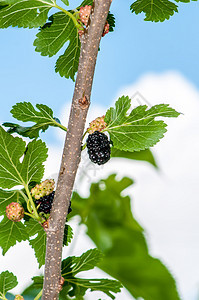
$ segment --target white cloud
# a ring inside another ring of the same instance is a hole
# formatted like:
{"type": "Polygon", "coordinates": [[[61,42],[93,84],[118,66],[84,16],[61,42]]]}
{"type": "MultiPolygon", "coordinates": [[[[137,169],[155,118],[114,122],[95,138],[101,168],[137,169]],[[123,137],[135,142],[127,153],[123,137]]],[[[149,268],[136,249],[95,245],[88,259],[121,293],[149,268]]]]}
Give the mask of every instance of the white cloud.
{"type": "MultiPolygon", "coordinates": [[[[137,82],[130,86],[124,87],[118,95],[134,95],[137,91],[146,98],[151,105],[159,103],[167,103],[184,114],[176,119],[165,119],[169,126],[164,139],[154,147],[154,153],[160,168],[159,172],[147,163],[120,159],[114,159],[105,165],[100,167],[90,164],[85,151],[82,155],[83,157],[79,173],[79,180],[83,170],[86,175],[82,181],[78,181],[78,188],[83,195],[88,195],[88,188],[91,182],[107,176],[113,172],[121,176],[127,175],[135,179],[135,184],[127,190],[132,196],[132,204],[134,213],[139,222],[144,226],[152,255],[161,258],[172,272],[177,280],[183,300],[195,300],[199,277],[199,262],[198,258],[199,248],[199,220],[198,216],[199,204],[198,196],[199,192],[198,178],[199,160],[199,141],[198,137],[199,129],[198,115],[199,111],[199,90],[178,73],[174,72],[159,74],[148,74],[140,78],[137,82]]],[[[49,177],[58,172],[61,157],[62,149],[52,146],[49,153],[45,176],[49,177]]],[[[7,265],[12,270],[13,262],[12,258],[13,254],[19,258],[24,251],[23,246],[17,245],[17,251],[9,250],[7,257],[0,257],[0,270],[7,265]]],[[[94,245],[86,238],[81,235],[80,240],[84,247],[75,247],[74,254],[78,254],[94,245]]],[[[106,108],[100,107],[90,108],[89,121],[100,115],[104,114],[106,108]]],[[[20,280],[23,267],[18,260],[15,264],[17,268],[15,272],[20,280]]],[[[63,110],[64,112],[60,117],[61,121],[66,120],[65,111],[70,112],[68,103],[63,110]]],[[[27,277],[31,277],[35,270],[32,264],[26,273],[27,277]]],[[[116,299],[132,299],[126,294],[119,294],[116,299]]],[[[62,139],[65,137],[56,131],[62,139]]],[[[63,253],[67,254],[70,248],[63,253]]],[[[24,270],[27,269],[24,263],[24,270]]],[[[92,299],[92,295],[87,299],[92,299]]]]}

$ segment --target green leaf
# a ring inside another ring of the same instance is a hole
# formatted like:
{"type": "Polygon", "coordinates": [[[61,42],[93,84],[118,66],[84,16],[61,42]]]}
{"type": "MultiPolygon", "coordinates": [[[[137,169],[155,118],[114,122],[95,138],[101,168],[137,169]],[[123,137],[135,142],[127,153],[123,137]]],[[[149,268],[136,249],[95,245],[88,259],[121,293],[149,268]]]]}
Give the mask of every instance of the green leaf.
{"type": "Polygon", "coordinates": [[[166,130],[166,124],[162,121],[155,121],[155,117],[176,117],[180,114],[165,104],[156,105],[147,110],[147,106],[143,105],[139,106],[134,109],[127,115],[128,109],[129,111],[131,105],[131,101],[129,97],[122,96],[116,103],[114,108],[111,107],[106,113],[105,117],[105,121],[108,125],[106,129],[109,133],[114,147],[121,150],[132,151],[130,152],[143,150],[153,146],[163,137],[166,130]]]}
{"type": "Polygon", "coordinates": [[[78,69],[79,60],[80,52],[80,42],[78,34],[77,35],[74,29],[71,32],[72,35],[73,33],[73,37],[71,37],[70,43],[64,54],[59,57],[56,63],[55,71],[59,73],[61,77],[71,78],[74,82],[75,81],[74,76],[78,69]],[[74,33],[76,34],[74,37],[74,33]]]}
{"type": "Polygon", "coordinates": [[[72,273],[73,275],[74,276],[82,271],[86,271],[94,268],[97,264],[102,258],[102,253],[96,249],[90,249],[79,257],[74,257],[76,256],[69,257],[62,261],[62,276],[65,278],[70,277],[72,273]]]}
{"type": "Polygon", "coordinates": [[[24,299],[31,299],[31,300],[35,298],[42,289],[43,287],[43,280],[44,280],[43,276],[36,276],[32,278],[33,283],[29,286],[22,292],[22,297],[23,295],[24,299]]]}
{"type": "Polygon", "coordinates": [[[146,16],[144,20],[147,21],[162,22],[169,19],[174,13],[174,12],[178,12],[177,5],[176,5],[172,2],[168,0],[137,0],[131,5],[130,9],[137,14],[144,12],[146,16]]]}
{"type": "Polygon", "coordinates": [[[145,161],[151,164],[155,167],[158,168],[157,164],[156,163],[155,159],[152,153],[149,149],[143,150],[142,150],[138,152],[123,151],[118,149],[114,147],[112,147],[111,150],[111,157],[114,158],[114,157],[119,158],[125,158],[134,160],[145,161]]]}
{"type": "Polygon", "coordinates": [[[62,77],[70,78],[74,80],[75,73],[77,72],[79,60],[80,50],[80,42],[79,38],[78,31],[71,17],[62,12],[59,12],[54,14],[49,18],[49,22],[44,25],[41,29],[37,36],[36,40],[34,42],[34,46],[36,46],[36,51],[41,53],[41,55],[50,57],[54,55],[65,45],[68,40],[70,44],[65,48],[67,48],[64,54],[59,57],[56,64],[56,72],[59,72],[62,77]]]}
{"type": "Polygon", "coordinates": [[[75,299],[82,299],[87,289],[89,289],[92,291],[101,291],[105,293],[114,300],[115,298],[112,292],[116,293],[120,291],[121,285],[120,283],[114,280],[102,279],[81,279],[74,277],[78,273],[92,269],[97,265],[102,258],[101,252],[96,249],[91,249],[84,253],[79,257],[69,257],[62,261],[62,276],[64,277],[65,281],[62,292],[60,294],[61,298],[68,299],[63,297],[63,295],[68,293],[69,297],[75,297],[75,299]]]}
{"type": "Polygon", "coordinates": [[[10,128],[6,131],[11,134],[14,133],[16,133],[24,137],[35,138],[37,138],[39,135],[39,130],[43,128],[41,128],[36,125],[37,126],[31,126],[27,127],[21,126],[15,123],[6,122],[2,124],[5,127],[10,128]]]}
{"type": "Polygon", "coordinates": [[[73,208],[72,215],[80,215],[82,224],[83,222],[88,228],[87,234],[101,251],[103,252],[104,256],[98,267],[120,281],[137,300],[140,297],[146,300],[180,300],[179,296],[177,292],[174,280],[164,265],[157,259],[150,256],[142,229],[133,216],[131,212],[131,200],[129,196],[123,196],[123,191],[132,184],[132,179],[125,177],[118,181],[115,179],[116,175],[112,174],[106,180],[102,180],[97,183],[91,185],[90,194],[89,198],[82,198],[75,192],[72,198],[73,208]]]}
{"type": "Polygon", "coordinates": [[[69,1],[67,0],[60,0],[67,6],[69,6],[69,1]]]}
{"type": "Polygon", "coordinates": [[[33,141],[29,143],[26,149],[26,150],[23,161],[21,165],[20,172],[24,182],[28,184],[33,181],[38,182],[40,182],[43,177],[44,171],[44,167],[43,162],[45,162],[48,156],[47,154],[48,150],[45,144],[45,143],[40,140],[33,140],[33,141]]]}
{"type": "Polygon", "coordinates": [[[63,245],[68,246],[71,241],[72,241],[73,235],[73,231],[70,225],[66,224],[65,226],[64,235],[63,241],[63,245]]]}
{"type": "Polygon", "coordinates": [[[109,32],[113,32],[115,27],[115,18],[113,14],[109,12],[107,18],[107,20],[109,24],[109,32]]]}
{"type": "Polygon", "coordinates": [[[17,124],[11,123],[4,123],[3,126],[11,128],[7,132],[11,133],[15,132],[25,137],[33,138],[37,138],[39,135],[39,131],[41,130],[44,132],[49,126],[60,127],[60,122],[57,118],[53,117],[53,113],[52,109],[45,105],[41,104],[36,104],[36,108],[39,110],[36,110],[30,102],[20,102],[13,106],[11,112],[14,118],[15,118],[20,121],[27,122],[32,122],[37,123],[33,126],[29,127],[23,127],[17,124]]]}
{"type": "Polygon", "coordinates": [[[30,237],[34,236],[33,238],[29,240],[29,242],[30,246],[34,249],[35,253],[39,266],[39,268],[43,265],[45,264],[45,260],[46,244],[46,234],[43,228],[40,223],[39,223],[35,220],[31,218],[29,221],[26,221],[25,224],[30,237]],[[36,234],[36,238],[35,236],[36,234]]]}
{"type": "Polygon", "coordinates": [[[12,273],[7,271],[0,273],[0,298],[4,299],[5,296],[7,292],[17,286],[18,282],[17,281],[17,277],[12,273]]]}
{"type": "MultiPolygon", "coordinates": [[[[87,289],[90,289],[91,293],[93,291],[99,291],[104,293],[112,299],[115,299],[115,296],[111,293],[117,293],[121,291],[121,285],[118,281],[114,280],[106,279],[87,279],[73,278],[69,278],[71,279],[67,279],[67,283],[71,284],[73,288],[69,293],[69,295],[73,297],[73,296],[77,297],[74,299],[79,299],[78,297],[76,296],[84,296],[84,293],[85,295],[87,289]]],[[[81,299],[83,299],[83,298],[79,298],[81,299]]]]}
{"type": "Polygon", "coordinates": [[[11,221],[5,216],[3,220],[1,221],[0,226],[0,246],[3,250],[3,256],[9,249],[9,248],[15,245],[17,241],[19,242],[27,240],[29,237],[29,236],[23,223],[21,222],[15,222],[11,221]]]}
{"type": "Polygon", "coordinates": [[[14,137],[8,133],[0,126],[0,186],[3,188],[11,188],[17,185],[28,185],[32,181],[40,181],[43,176],[44,168],[43,163],[47,157],[47,149],[44,143],[39,140],[37,141],[35,140],[28,144],[27,148],[25,148],[25,142],[21,139],[17,137],[14,137]],[[21,164],[20,159],[22,157],[25,152],[25,155],[21,164]]]}
{"type": "Polygon", "coordinates": [[[89,5],[93,5],[93,0],[85,0],[76,8],[79,9],[83,6],[89,5]]]}
{"type": "Polygon", "coordinates": [[[6,28],[10,26],[16,27],[15,26],[27,28],[27,27],[31,28],[35,28],[43,25],[46,21],[48,13],[51,8],[55,6],[53,0],[28,0],[30,1],[24,0],[3,0],[5,1],[0,1],[0,28],[6,28]]]}

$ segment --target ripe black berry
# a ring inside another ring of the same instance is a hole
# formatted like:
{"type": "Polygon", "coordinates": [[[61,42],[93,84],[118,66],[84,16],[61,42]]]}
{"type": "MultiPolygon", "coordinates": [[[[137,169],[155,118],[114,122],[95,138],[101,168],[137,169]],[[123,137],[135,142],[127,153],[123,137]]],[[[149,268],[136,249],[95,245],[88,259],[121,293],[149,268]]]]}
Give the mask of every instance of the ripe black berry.
{"type": "MultiPolygon", "coordinates": [[[[54,198],[55,192],[54,190],[51,194],[45,196],[40,198],[41,199],[35,199],[35,203],[38,208],[37,207],[38,212],[43,212],[45,214],[50,214],[50,213],[52,206],[54,198]]],[[[68,209],[68,214],[72,211],[71,206],[71,201],[68,209]]]]}
{"type": "Polygon", "coordinates": [[[38,199],[35,199],[35,202],[36,206],[39,206],[37,210],[39,211],[37,212],[42,212],[46,214],[49,214],[52,207],[52,205],[54,197],[55,192],[53,191],[51,194],[44,196],[38,199]]]}
{"type": "Polygon", "coordinates": [[[98,131],[96,131],[91,134],[89,134],[86,143],[87,141],[87,149],[90,160],[94,163],[96,163],[99,165],[105,164],[110,158],[110,143],[107,136],[103,133],[98,131]]]}

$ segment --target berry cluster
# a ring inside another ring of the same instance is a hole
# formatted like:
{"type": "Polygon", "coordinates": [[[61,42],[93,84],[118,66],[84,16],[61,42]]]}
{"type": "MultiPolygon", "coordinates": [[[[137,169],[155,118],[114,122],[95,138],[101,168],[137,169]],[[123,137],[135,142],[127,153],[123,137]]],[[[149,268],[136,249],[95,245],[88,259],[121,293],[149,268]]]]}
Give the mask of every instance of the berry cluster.
{"type": "Polygon", "coordinates": [[[35,203],[37,207],[38,212],[41,212],[45,214],[50,214],[50,210],[51,210],[54,197],[55,192],[53,191],[52,193],[44,196],[38,199],[35,199],[35,203]]]}
{"type": "Polygon", "coordinates": [[[82,23],[86,26],[88,25],[88,22],[90,15],[92,7],[91,5],[87,5],[85,6],[80,8],[80,12],[79,15],[82,23]]]}
{"type": "Polygon", "coordinates": [[[97,164],[100,165],[105,164],[110,158],[110,151],[111,153],[110,147],[110,143],[107,136],[103,133],[98,131],[96,131],[91,134],[89,134],[86,143],[87,141],[87,149],[89,157],[92,162],[97,164]]]}
{"type": "Polygon", "coordinates": [[[33,188],[31,190],[31,194],[36,198],[34,199],[39,199],[44,196],[49,195],[53,192],[55,185],[55,183],[53,179],[48,179],[44,181],[40,184],[38,184],[33,188]]]}
{"type": "Polygon", "coordinates": [[[16,202],[13,202],[9,204],[6,208],[6,214],[9,220],[16,222],[18,222],[22,220],[24,216],[24,210],[22,206],[20,206],[22,205],[16,202]]]}
{"type": "Polygon", "coordinates": [[[99,117],[94,120],[89,124],[89,128],[87,130],[88,133],[90,134],[96,131],[100,131],[99,132],[106,128],[107,127],[107,123],[104,121],[104,117],[106,116],[101,116],[103,117],[99,117]]]}

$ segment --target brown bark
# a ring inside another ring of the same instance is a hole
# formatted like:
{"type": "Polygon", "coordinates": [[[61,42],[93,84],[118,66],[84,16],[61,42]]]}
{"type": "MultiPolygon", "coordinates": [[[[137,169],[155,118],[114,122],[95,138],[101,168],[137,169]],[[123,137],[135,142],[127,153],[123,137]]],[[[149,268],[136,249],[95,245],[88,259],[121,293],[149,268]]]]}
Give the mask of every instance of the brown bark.
{"type": "Polygon", "coordinates": [[[81,50],[78,70],[74,93],[71,108],[67,133],[63,152],[62,159],[54,203],[51,214],[49,224],[49,228],[47,231],[47,242],[45,268],[45,274],[42,300],[58,300],[61,275],[61,263],[63,239],[64,230],[66,218],[78,166],[80,161],[81,153],[81,147],[82,137],[85,125],[86,118],[90,102],[90,98],[93,79],[95,67],[100,41],[107,16],[112,0],[95,0],[91,16],[91,20],[87,31],[84,35],[81,42],[81,50]]]}

